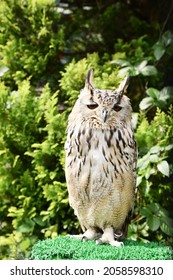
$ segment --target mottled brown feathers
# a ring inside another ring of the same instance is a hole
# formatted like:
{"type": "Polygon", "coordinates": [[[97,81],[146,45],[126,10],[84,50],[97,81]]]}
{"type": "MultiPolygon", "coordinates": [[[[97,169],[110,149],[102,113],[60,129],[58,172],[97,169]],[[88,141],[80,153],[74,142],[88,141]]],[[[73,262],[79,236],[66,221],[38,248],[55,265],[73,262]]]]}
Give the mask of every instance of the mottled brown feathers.
{"type": "Polygon", "coordinates": [[[108,243],[114,246],[119,246],[123,244],[118,241],[118,237],[126,234],[128,225],[130,221],[129,216],[133,209],[134,203],[134,194],[136,178],[136,166],[137,156],[136,147],[131,122],[131,106],[129,100],[123,93],[127,85],[128,78],[122,83],[117,90],[107,90],[95,89],[91,80],[93,70],[91,69],[88,74],[85,83],[85,87],[81,92],[68,119],[67,138],[65,146],[66,156],[66,177],[70,204],[73,208],[78,218],[82,228],[85,231],[81,238],[90,239],[97,239],[97,243],[108,243]]]}

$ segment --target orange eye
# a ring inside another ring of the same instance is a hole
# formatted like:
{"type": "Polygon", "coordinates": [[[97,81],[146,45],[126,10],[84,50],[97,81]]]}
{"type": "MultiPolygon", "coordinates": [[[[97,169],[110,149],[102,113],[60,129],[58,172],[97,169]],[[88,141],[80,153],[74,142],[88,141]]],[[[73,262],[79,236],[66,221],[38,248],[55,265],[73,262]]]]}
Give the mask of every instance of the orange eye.
{"type": "Polygon", "coordinates": [[[86,106],[88,107],[88,108],[92,110],[97,108],[98,106],[98,104],[91,104],[86,106]]]}

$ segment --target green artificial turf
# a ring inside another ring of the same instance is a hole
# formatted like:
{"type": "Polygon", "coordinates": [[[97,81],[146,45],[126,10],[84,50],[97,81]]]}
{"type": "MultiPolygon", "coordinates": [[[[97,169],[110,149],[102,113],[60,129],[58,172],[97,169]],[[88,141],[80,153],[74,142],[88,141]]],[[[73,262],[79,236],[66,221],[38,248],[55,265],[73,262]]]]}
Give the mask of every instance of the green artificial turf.
{"type": "Polygon", "coordinates": [[[171,248],[158,243],[153,242],[145,243],[134,241],[130,241],[126,240],[123,247],[113,247],[109,245],[96,245],[94,241],[88,241],[82,242],[78,239],[66,237],[58,237],[54,239],[48,239],[38,242],[34,245],[32,250],[31,259],[36,260],[65,260],[63,259],[72,260],[169,260],[173,259],[173,252],[171,248]]]}

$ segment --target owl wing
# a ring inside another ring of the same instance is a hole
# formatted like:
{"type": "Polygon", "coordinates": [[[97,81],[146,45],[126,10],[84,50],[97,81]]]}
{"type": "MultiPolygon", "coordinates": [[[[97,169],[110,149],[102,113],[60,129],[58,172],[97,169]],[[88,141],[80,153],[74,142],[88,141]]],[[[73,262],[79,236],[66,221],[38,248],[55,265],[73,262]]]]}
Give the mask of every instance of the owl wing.
{"type": "Polygon", "coordinates": [[[138,154],[138,150],[137,145],[135,139],[133,139],[134,147],[134,155],[133,168],[133,172],[135,180],[135,184],[134,188],[136,189],[136,180],[137,176],[136,172],[137,168],[137,164],[138,154]]]}
{"type": "MultiPolygon", "coordinates": [[[[124,223],[120,232],[114,232],[114,235],[117,240],[123,238],[127,237],[128,231],[128,227],[132,219],[133,213],[133,209],[130,209],[130,211],[128,213],[124,223]]],[[[130,145],[131,149],[133,146],[133,168],[134,184],[134,193],[135,195],[136,187],[136,183],[137,173],[136,175],[137,166],[138,150],[136,142],[133,136],[131,144],[130,145]]]]}

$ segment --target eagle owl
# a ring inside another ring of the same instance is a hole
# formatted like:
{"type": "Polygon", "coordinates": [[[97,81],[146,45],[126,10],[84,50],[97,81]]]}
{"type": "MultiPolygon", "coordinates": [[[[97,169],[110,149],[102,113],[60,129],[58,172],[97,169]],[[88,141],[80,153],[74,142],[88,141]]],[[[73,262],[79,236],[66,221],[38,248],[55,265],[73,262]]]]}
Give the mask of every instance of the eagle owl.
{"type": "Polygon", "coordinates": [[[134,204],[134,199],[137,155],[136,148],[131,121],[131,113],[132,111],[129,98],[123,94],[128,85],[128,77],[123,80],[117,90],[106,90],[94,88],[93,83],[93,69],[90,69],[86,77],[84,88],[81,91],[71,113],[69,115],[67,131],[67,139],[65,144],[66,158],[65,171],[70,204],[77,216],[84,233],[78,236],[82,240],[96,240],[97,244],[109,243],[113,246],[121,246],[120,238],[127,235],[127,230],[134,204]]]}

